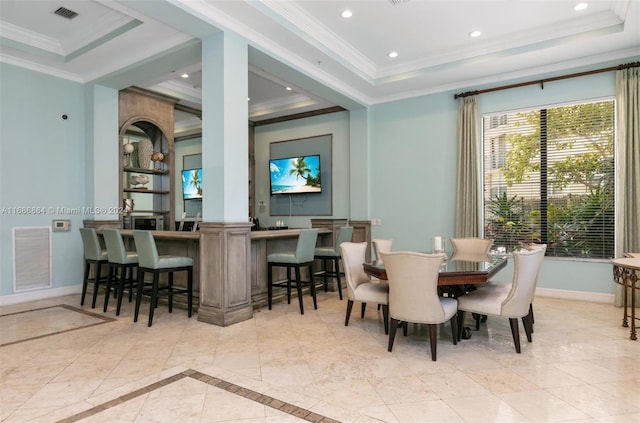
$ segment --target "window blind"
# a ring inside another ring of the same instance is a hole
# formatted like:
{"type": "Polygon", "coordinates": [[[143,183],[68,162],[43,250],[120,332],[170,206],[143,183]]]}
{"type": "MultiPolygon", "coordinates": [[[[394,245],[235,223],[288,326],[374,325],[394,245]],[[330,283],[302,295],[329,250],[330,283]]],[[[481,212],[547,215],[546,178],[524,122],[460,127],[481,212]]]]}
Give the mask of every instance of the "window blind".
{"type": "Polygon", "coordinates": [[[614,100],[599,101],[488,115],[483,117],[484,191],[484,219],[485,237],[494,239],[494,245],[511,250],[527,243],[544,243],[548,245],[547,255],[560,257],[609,258],[614,257],[614,172],[614,100]]]}

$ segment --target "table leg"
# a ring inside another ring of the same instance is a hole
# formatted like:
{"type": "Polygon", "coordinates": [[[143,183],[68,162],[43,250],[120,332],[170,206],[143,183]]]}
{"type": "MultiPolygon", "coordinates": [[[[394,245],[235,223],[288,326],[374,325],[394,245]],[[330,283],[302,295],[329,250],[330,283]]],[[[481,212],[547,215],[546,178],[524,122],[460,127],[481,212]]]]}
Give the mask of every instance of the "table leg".
{"type": "Polygon", "coordinates": [[[633,340],[637,340],[636,327],[635,320],[636,322],[635,311],[635,300],[636,294],[635,296],[634,287],[635,283],[632,278],[630,281],[632,285],[631,286],[630,291],[631,289],[631,328],[630,339],[633,340]]]}

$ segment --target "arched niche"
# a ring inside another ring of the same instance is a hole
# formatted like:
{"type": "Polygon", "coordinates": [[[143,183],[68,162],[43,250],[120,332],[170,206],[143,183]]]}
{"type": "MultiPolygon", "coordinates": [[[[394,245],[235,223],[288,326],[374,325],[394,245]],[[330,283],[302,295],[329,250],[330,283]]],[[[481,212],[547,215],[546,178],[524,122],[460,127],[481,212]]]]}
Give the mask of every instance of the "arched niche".
{"type": "Polygon", "coordinates": [[[175,99],[135,88],[128,88],[119,93],[119,145],[118,149],[120,156],[120,189],[122,201],[133,200],[133,210],[123,216],[123,228],[131,227],[131,216],[162,216],[162,229],[174,229],[175,213],[174,148],[174,111],[175,99]],[[136,143],[135,155],[139,155],[143,139],[150,141],[152,147],[145,146],[143,156],[150,160],[150,154],[156,152],[162,153],[162,160],[145,164],[139,159],[134,158],[123,149],[126,143],[136,143]]]}

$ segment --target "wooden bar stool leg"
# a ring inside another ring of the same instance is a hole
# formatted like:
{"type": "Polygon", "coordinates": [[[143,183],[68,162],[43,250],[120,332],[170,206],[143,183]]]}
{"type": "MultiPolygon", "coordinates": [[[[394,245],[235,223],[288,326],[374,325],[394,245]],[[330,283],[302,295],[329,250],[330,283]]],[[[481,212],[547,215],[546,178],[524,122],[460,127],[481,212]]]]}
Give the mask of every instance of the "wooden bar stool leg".
{"type": "Polygon", "coordinates": [[[193,295],[193,268],[190,268],[186,271],[188,271],[187,281],[187,285],[188,293],[187,291],[188,299],[188,316],[190,319],[192,315],[193,295]]]}
{"type": "Polygon", "coordinates": [[[154,269],[153,276],[152,289],[150,305],[150,309],[148,321],[148,326],[151,327],[154,314],[155,306],[157,304],[158,294],[159,275],[159,271],[155,270],[154,269]]]}
{"type": "Polygon", "coordinates": [[[169,272],[168,277],[168,289],[169,295],[168,293],[169,302],[168,307],[169,313],[172,313],[173,297],[173,272],[169,272]]]}
{"type": "Polygon", "coordinates": [[[295,266],[296,285],[299,302],[300,310],[301,314],[304,314],[304,310],[302,294],[302,285],[299,266],[295,266]]]}
{"type": "MultiPolygon", "coordinates": [[[[317,300],[315,283],[313,279],[313,270],[312,265],[309,265],[310,286],[310,289],[313,300],[314,307],[317,311],[317,300]]],[[[300,276],[298,273],[298,278],[300,278],[300,276]]]]}
{"type": "Polygon", "coordinates": [[[335,273],[337,281],[339,295],[339,299],[342,300],[343,298],[342,292],[342,288],[340,274],[339,258],[337,257],[333,259],[334,263],[335,273]]]}
{"type": "Polygon", "coordinates": [[[272,308],[272,293],[273,289],[272,284],[272,263],[268,263],[268,309],[271,310],[272,308]]]}
{"type": "Polygon", "coordinates": [[[138,277],[136,297],[136,301],[134,315],[134,322],[137,322],[138,318],[142,295],[143,288],[144,272],[140,267],[138,270],[138,277]]]}

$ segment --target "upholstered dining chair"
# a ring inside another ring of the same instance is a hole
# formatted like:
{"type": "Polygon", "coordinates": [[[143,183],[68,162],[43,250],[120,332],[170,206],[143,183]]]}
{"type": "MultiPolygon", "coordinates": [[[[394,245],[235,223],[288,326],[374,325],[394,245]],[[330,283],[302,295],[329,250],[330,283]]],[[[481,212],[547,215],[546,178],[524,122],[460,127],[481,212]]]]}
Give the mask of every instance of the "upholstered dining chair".
{"type": "MultiPolygon", "coordinates": [[[[460,329],[464,321],[464,311],[486,315],[505,317],[509,319],[512,335],[517,353],[521,353],[521,348],[518,324],[518,319],[521,318],[524,326],[528,342],[532,342],[532,304],[535,293],[536,285],[545,253],[546,246],[533,249],[516,251],[512,253],[514,261],[514,271],[511,285],[496,283],[469,293],[458,298],[458,325],[460,329]]],[[[462,334],[459,328],[458,336],[459,340],[462,334]]]]}
{"type": "Polygon", "coordinates": [[[150,307],[148,321],[148,327],[152,326],[154,311],[160,295],[168,296],[168,312],[172,313],[173,296],[179,294],[187,294],[187,306],[188,318],[192,316],[193,296],[193,259],[189,257],[169,255],[159,255],[154,237],[151,231],[143,230],[132,230],[138,257],[138,272],[134,321],[137,323],[142,296],[147,294],[150,298],[150,307]],[[187,288],[177,288],[173,286],[174,272],[187,271],[187,288]],[[168,273],[168,285],[160,287],[159,278],[161,273],[168,273]],[[143,275],[148,272],[153,274],[151,284],[145,284],[143,275]]]}
{"type": "Polygon", "coordinates": [[[372,241],[374,252],[376,259],[376,264],[382,264],[382,260],[380,254],[382,252],[390,252],[392,249],[393,239],[373,239],[372,241]]]}
{"type": "Polygon", "coordinates": [[[392,351],[395,336],[398,325],[402,321],[406,332],[407,323],[427,324],[429,331],[432,362],[436,361],[437,339],[437,329],[439,324],[450,321],[451,325],[453,344],[456,345],[458,335],[456,314],[457,310],[457,299],[439,296],[437,288],[440,266],[446,257],[442,254],[424,254],[413,252],[382,252],[381,256],[386,270],[389,287],[389,311],[390,321],[388,351],[392,351]]]}
{"type": "Polygon", "coordinates": [[[361,301],[361,318],[364,318],[365,311],[367,303],[371,303],[380,304],[382,308],[385,334],[388,334],[388,300],[389,286],[385,283],[372,282],[364,271],[363,266],[366,256],[367,242],[360,243],[344,242],[340,247],[347,285],[347,293],[348,299],[345,320],[345,326],[349,326],[348,325],[354,301],[361,301]]]}
{"type": "Polygon", "coordinates": [[[129,286],[128,290],[129,302],[131,302],[134,289],[134,281],[138,278],[133,276],[138,264],[138,254],[134,251],[127,251],[120,231],[116,229],[103,229],[102,234],[106,245],[108,256],[108,277],[104,302],[103,311],[107,311],[111,288],[114,282],[118,280],[118,284],[115,288],[117,296],[116,316],[120,314],[123,295],[127,281],[129,286]],[[118,277],[118,271],[120,271],[120,275],[118,277]]]}
{"type": "Polygon", "coordinates": [[[296,283],[297,292],[299,303],[300,313],[304,315],[304,308],[302,294],[302,285],[309,285],[311,295],[313,299],[314,309],[317,309],[317,302],[313,269],[314,252],[318,234],[318,229],[302,229],[299,235],[295,251],[287,252],[272,253],[267,256],[268,275],[268,309],[272,310],[272,303],[273,287],[285,287],[287,290],[287,301],[289,305],[291,301],[291,286],[292,282],[296,283]],[[287,279],[285,282],[273,282],[273,267],[286,267],[287,279]],[[309,281],[303,281],[301,275],[301,268],[308,268],[309,276],[309,281]],[[292,278],[291,273],[293,269],[295,274],[295,279],[292,278]]]}
{"type": "Polygon", "coordinates": [[[452,246],[452,255],[464,256],[466,255],[475,256],[488,255],[493,243],[493,239],[486,239],[470,237],[466,237],[464,238],[452,238],[450,239],[452,246]]]}
{"type": "Polygon", "coordinates": [[[96,230],[93,228],[79,228],[83,245],[83,250],[85,265],[81,299],[81,305],[84,305],[85,297],[89,281],[93,281],[92,308],[95,308],[99,284],[102,282],[106,283],[106,279],[102,278],[102,265],[108,264],[108,257],[107,250],[102,249],[96,230]],[[91,264],[94,268],[94,277],[90,278],[91,264]]]}
{"type": "Polygon", "coordinates": [[[341,254],[340,245],[345,242],[350,242],[353,234],[353,227],[345,226],[338,229],[335,246],[333,247],[316,247],[314,253],[314,258],[322,261],[323,265],[322,272],[325,292],[328,292],[328,278],[331,277],[336,278],[340,300],[343,300],[342,290],[340,264],[341,254]],[[327,270],[327,263],[331,261],[333,270],[327,270]]]}
{"type": "MultiPolygon", "coordinates": [[[[476,261],[489,260],[489,252],[493,243],[493,239],[486,239],[475,237],[464,237],[462,238],[452,238],[450,239],[452,246],[452,254],[451,258],[455,260],[470,261],[476,261]]],[[[473,316],[475,321],[476,330],[479,330],[481,323],[487,320],[487,316],[485,315],[474,314],[473,316]]],[[[451,287],[451,289],[460,290],[460,289],[464,292],[472,291],[478,288],[474,285],[461,286],[451,287]]]]}

